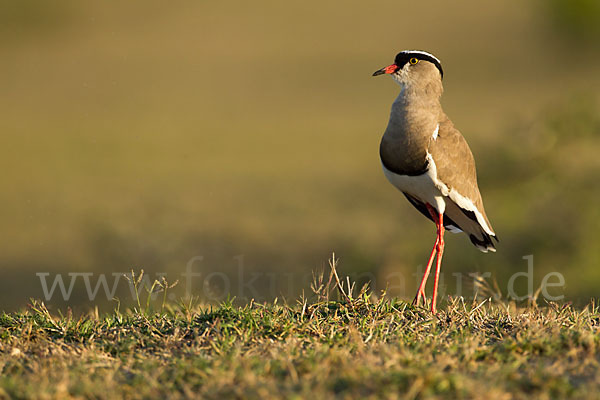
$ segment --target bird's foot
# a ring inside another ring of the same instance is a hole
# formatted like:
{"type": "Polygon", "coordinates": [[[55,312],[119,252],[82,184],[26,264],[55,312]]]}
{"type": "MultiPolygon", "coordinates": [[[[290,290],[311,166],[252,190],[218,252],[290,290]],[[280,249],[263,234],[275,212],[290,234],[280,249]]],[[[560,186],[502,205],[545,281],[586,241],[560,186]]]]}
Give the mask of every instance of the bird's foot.
{"type": "Polygon", "coordinates": [[[416,295],[412,302],[412,305],[418,307],[420,306],[421,301],[421,297],[423,298],[423,302],[425,306],[426,304],[426,297],[424,291],[419,290],[416,295]]]}

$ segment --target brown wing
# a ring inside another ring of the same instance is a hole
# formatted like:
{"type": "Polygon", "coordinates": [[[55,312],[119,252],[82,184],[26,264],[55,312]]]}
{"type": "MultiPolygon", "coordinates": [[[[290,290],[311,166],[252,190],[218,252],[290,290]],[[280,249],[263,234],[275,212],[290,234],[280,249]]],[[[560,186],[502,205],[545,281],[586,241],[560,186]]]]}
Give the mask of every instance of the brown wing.
{"type": "Polygon", "coordinates": [[[455,222],[461,230],[468,234],[472,242],[483,251],[495,250],[492,238],[496,239],[493,229],[486,215],[477,182],[475,162],[471,151],[466,141],[446,116],[440,124],[437,140],[432,138],[429,147],[429,151],[436,165],[438,179],[446,185],[454,194],[448,202],[445,214],[455,222]],[[460,197],[470,200],[474,206],[475,210],[470,209],[460,197]],[[481,217],[477,218],[477,211],[481,217]]]}

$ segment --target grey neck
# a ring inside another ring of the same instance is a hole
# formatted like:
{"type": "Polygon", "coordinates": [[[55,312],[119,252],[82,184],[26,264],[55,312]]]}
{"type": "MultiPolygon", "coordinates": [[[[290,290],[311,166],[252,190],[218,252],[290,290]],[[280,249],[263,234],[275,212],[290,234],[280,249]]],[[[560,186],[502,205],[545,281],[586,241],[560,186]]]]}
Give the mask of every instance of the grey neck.
{"type": "Polygon", "coordinates": [[[395,99],[394,104],[398,103],[404,107],[417,106],[419,105],[428,106],[432,109],[441,109],[440,99],[442,94],[436,91],[430,90],[427,88],[415,88],[403,86],[397,98],[395,99]]]}
{"type": "Polygon", "coordinates": [[[388,130],[389,134],[395,135],[395,134],[415,136],[420,134],[428,136],[435,128],[442,118],[443,113],[440,102],[440,96],[435,93],[426,92],[424,89],[412,89],[404,86],[392,106],[388,130]]]}

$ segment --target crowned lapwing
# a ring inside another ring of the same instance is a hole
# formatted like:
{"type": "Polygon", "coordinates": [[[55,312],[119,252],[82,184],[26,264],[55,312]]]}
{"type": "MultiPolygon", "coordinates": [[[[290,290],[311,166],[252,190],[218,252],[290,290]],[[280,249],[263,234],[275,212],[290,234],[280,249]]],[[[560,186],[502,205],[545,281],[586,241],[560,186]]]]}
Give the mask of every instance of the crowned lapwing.
{"type": "Polygon", "coordinates": [[[436,224],[437,234],[423,277],[412,304],[419,306],[422,297],[426,304],[425,287],[434,258],[437,254],[431,310],[435,314],[440,269],[444,246],[444,236],[445,228],[454,233],[465,232],[474,245],[484,252],[496,250],[492,239],[497,239],[484,210],[482,199],[478,188],[474,158],[466,141],[443,111],[440,102],[443,89],[442,83],[443,73],[440,61],[430,53],[419,51],[402,51],[396,55],[394,63],[375,72],[373,76],[388,74],[402,87],[400,93],[392,105],[390,118],[380,145],[380,156],[384,174],[391,183],[402,192],[413,206],[436,224]]]}

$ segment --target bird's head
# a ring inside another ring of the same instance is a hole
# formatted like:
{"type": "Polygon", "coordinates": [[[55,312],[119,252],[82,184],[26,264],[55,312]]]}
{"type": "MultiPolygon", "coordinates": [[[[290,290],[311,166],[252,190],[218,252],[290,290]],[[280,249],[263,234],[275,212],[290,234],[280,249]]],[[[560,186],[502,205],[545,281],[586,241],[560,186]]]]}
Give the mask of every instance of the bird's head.
{"type": "Polygon", "coordinates": [[[415,88],[422,87],[426,87],[433,83],[440,84],[443,77],[443,71],[440,60],[431,54],[423,51],[411,50],[406,50],[397,54],[393,64],[373,72],[373,76],[388,74],[399,84],[403,87],[411,87],[415,88]]]}

